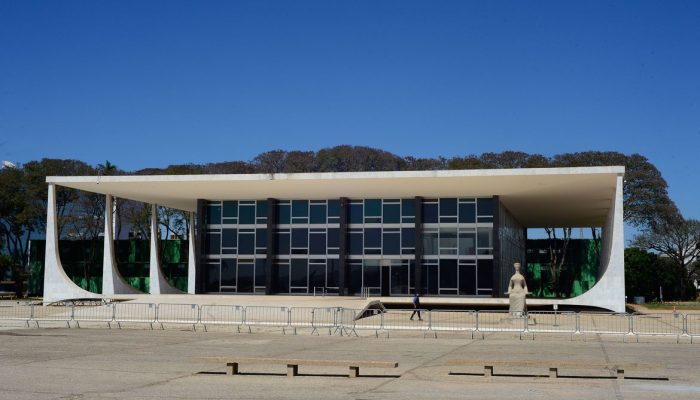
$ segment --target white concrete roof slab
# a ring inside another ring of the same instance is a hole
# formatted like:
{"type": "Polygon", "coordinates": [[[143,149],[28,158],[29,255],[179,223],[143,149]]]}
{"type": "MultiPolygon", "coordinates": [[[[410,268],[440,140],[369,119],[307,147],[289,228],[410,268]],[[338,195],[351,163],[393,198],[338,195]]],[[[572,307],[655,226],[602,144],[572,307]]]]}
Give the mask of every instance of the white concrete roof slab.
{"type": "Polygon", "coordinates": [[[284,199],[323,199],[343,197],[356,198],[405,198],[420,196],[428,198],[445,197],[477,197],[499,195],[502,202],[525,227],[555,226],[564,227],[602,226],[614,195],[617,176],[624,174],[624,166],[600,167],[468,170],[361,172],[333,173],[197,175],[99,176],[49,176],[45,181],[62,186],[190,211],[196,211],[196,199],[221,200],[247,200],[271,198],[284,199]]]}

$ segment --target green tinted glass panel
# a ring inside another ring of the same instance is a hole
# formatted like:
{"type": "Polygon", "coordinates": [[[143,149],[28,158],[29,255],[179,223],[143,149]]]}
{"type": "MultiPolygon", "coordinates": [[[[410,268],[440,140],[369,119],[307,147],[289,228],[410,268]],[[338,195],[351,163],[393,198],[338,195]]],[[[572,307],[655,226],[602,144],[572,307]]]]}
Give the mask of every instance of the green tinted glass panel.
{"type": "Polygon", "coordinates": [[[400,223],[401,211],[399,204],[384,204],[383,209],[383,223],[400,223]]]}
{"type": "Polygon", "coordinates": [[[256,203],[256,211],[257,217],[267,217],[267,210],[268,202],[265,200],[258,200],[256,203]]]}
{"type": "Polygon", "coordinates": [[[279,224],[289,224],[291,219],[291,206],[288,204],[278,204],[277,207],[277,211],[276,216],[277,220],[276,223],[279,224]]]}
{"type": "Polygon", "coordinates": [[[241,205],[239,210],[240,214],[240,224],[255,224],[255,206],[251,205],[241,205]]]}
{"type": "Polygon", "coordinates": [[[207,219],[207,224],[220,224],[221,222],[221,207],[219,206],[208,206],[207,209],[207,215],[206,213],[207,219]]]}

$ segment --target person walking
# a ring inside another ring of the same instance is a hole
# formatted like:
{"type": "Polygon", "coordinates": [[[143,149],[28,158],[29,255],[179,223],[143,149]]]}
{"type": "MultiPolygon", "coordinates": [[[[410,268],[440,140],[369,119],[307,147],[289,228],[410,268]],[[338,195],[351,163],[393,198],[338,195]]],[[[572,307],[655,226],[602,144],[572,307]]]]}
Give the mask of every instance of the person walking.
{"type": "Polygon", "coordinates": [[[419,322],[420,321],[422,321],[420,310],[421,305],[420,304],[420,298],[418,292],[417,294],[417,291],[412,300],[413,306],[414,306],[414,310],[410,317],[410,320],[413,320],[414,316],[417,314],[419,322]]]}

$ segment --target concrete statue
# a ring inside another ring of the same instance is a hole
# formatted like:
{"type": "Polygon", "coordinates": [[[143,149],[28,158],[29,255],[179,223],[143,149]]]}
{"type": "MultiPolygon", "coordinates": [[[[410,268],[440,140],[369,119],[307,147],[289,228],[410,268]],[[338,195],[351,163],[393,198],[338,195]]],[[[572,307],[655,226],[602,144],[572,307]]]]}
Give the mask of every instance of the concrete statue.
{"type": "Polygon", "coordinates": [[[524,276],[520,272],[521,264],[516,262],[514,264],[515,274],[511,277],[507,293],[509,296],[509,312],[513,315],[519,316],[527,311],[526,300],[526,295],[529,294],[524,276]]]}

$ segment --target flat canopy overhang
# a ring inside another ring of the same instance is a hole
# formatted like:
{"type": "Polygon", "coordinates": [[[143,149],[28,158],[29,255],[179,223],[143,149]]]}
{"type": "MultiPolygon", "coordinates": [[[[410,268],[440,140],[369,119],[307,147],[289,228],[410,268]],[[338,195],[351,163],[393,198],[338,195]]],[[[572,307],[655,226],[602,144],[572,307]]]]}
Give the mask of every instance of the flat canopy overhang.
{"type": "Polygon", "coordinates": [[[426,198],[449,197],[487,197],[498,195],[504,205],[524,227],[542,227],[546,226],[573,227],[602,226],[612,204],[618,177],[624,174],[624,166],[598,167],[466,170],[312,173],[278,174],[186,175],[112,176],[48,176],[45,181],[61,186],[169,207],[189,211],[195,211],[197,199],[217,200],[292,199],[367,198],[410,198],[421,196],[426,198]]]}

